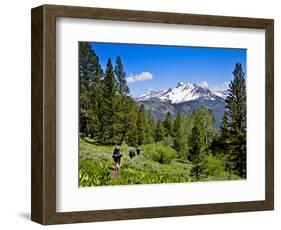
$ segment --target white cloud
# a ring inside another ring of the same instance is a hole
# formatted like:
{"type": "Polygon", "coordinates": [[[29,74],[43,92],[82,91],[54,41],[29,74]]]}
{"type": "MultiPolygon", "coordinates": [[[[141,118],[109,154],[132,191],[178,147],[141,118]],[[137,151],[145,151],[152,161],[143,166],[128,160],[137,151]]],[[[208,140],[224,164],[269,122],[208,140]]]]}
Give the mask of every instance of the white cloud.
{"type": "Polygon", "coordinates": [[[200,83],[198,83],[198,85],[204,88],[207,88],[208,86],[208,82],[207,81],[203,81],[200,83]]]}
{"type": "Polygon", "coordinates": [[[132,75],[126,79],[128,83],[132,83],[140,81],[152,80],[153,79],[153,75],[149,72],[142,72],[142,73],[134,75],[132,75]]]}
{"type": "Polygon", "coordinates": [[[128,83],[134,83],[135,81],[136,80],[132,77],[129,77],[126,79],[128,83]]]}
{"type": "Polygon", "coordinates": [[[229,85],[229,82],[226,82],[222,83],[223,84],[217,86],[213,86],[211,89],[213,90],[211,91],[222,91],[228,89],[229,85]]]}

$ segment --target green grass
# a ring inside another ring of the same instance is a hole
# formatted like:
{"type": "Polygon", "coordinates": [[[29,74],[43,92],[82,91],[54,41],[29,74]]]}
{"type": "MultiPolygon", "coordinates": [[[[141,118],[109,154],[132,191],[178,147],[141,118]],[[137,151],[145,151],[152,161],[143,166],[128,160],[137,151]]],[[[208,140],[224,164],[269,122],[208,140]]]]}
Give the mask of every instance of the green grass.
{"type": "MultiPolygon", "coordinates": [[[[114,171],[114,164],[112,158],[112,153],[114,149],[114,146],[99,146],[92,143],[87,139],[80,138],[80,149],[79,182],[81,187],[104,185],[117,185],[140,184],[170,183],[187,182],[194,181],[189,176],[192,164],[186,160],[181,160],[176,157],[176,152],[170,147],[160,143],[145,145],[142,146],[143,152],[142,154],[131,159],[129,157],[129,153],[130,147],[126,145],[121,145],[121,150],[123,154],[122,159],[121,169],[117,172],[116,176],[111,176],[114,171]]],[[[233,177],[232,177],[221,169],[222,165],[218,160],[210,157],[207,162],[212,173],[205,179],[206,181],[215,180],[238,179],[233,177]]]]}

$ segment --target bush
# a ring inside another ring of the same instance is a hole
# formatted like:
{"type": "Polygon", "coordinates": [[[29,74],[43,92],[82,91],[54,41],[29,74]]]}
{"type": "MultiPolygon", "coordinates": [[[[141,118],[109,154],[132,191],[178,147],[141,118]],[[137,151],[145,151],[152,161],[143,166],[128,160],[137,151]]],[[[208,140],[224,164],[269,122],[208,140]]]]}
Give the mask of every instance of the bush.
{"type": "Polygon", "coordinates": [[[85,142],[93,144],[96,142],[94,140],[88,137],[85,137],[83,138],[85,142]]]}
{"type": "Polygon", "coordinates": [[[219,177],[224,177],[226,172],[225,171],[225,165],[224,160],[218,157],[210,155],[206,155],[204,159],[204,163],[203,164],[205,169],[208,176],[219,177]]]}
{"type": "Polygon", "coordinates": [[[165,146],[159,142],[157,143],[156,143],[145,145],[143,147],[143,153],[145,157],[154,161],[158,162],[162,164],[169,164],[176,156],[176,152],[173,148],[169,146],[165,146]]]}

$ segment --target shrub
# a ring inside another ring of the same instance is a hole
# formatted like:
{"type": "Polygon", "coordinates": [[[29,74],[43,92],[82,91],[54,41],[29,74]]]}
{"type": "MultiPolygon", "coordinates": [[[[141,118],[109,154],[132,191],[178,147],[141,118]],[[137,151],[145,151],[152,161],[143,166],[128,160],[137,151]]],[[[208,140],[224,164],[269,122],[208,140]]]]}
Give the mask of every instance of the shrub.
{"type": "Polygon", "coordinates": [[[87,136],[83,137],[83,139],[86,143],[95,144],[95,140],[89,137],[85,137],[87,136]]]}
{"type": "Polygon", "coordinates": [[[157,143],[156,143],[145,145],[143,147],[143,153],[145,157],[154,161],[158,162],[162,164],[167,164],[171,162],[176,156],[176,151],[169,146],[165,146],[159,142],[157,143]]]}
{"type": "Polygon", "coordinates": [[[242,178],[229,172],[225,170],[225,166],[226,160],[224,155],[220,154],[219,155],[211,156],[212,155],[206,156],[206,157],[204,161],[204,165],[207,170],[207,176],[209,176],[205,179],[204,180],[208,181],[231,180],[237,180],[242,179],[242,178]]]}
{"type": "Polygon", "coordinates": [[[225,165],[224,160],[218,157],[210,155],[206,155],[204,159],[204,167],[208,176],[220,177],[224,177],[225,175],[225,165]]]}

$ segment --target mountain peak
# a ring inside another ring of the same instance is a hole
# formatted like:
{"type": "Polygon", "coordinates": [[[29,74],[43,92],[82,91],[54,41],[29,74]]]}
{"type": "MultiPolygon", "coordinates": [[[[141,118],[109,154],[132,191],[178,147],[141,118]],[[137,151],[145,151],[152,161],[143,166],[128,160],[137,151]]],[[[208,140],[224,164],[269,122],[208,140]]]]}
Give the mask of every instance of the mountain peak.
{"type": "Polygon", "coordinates": [[[178,82],[178,85],[177,83],[176,88],[183,86],[189,86],[193,84],[185,81],[180,81],[182,82],[178,82]]]}
{"type": "Polygon", "coordinates": [[[199,86],[198,84],[186,82],[182,81],[177,84],[175,88],[169,88],[169,89],[156,92],[155,91],[151,91],[136,98],[137,101],[145,101],[154,100],[167,101],[173,103],[171,104],[176,104],[188,101],[190,101],[198,99],[211,100],[215,100],[218,98],[224,99],[225,98],[223,94],[219,93],[215,93],[211,92],[208,88],[199,86]]]}

